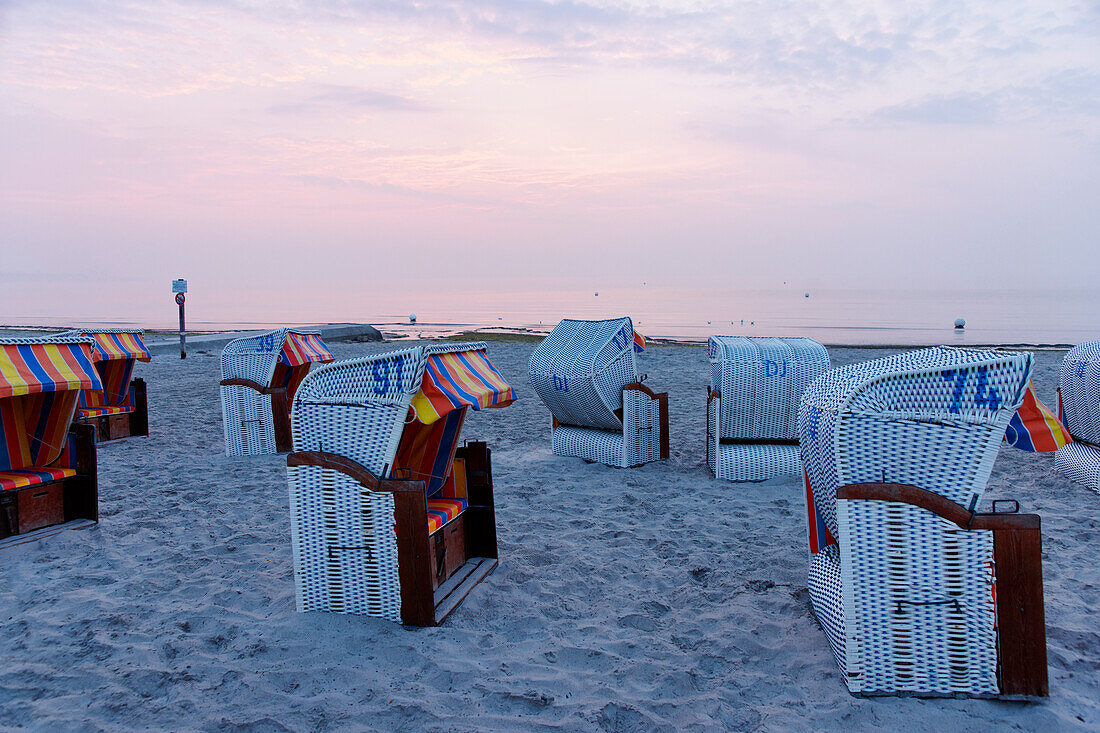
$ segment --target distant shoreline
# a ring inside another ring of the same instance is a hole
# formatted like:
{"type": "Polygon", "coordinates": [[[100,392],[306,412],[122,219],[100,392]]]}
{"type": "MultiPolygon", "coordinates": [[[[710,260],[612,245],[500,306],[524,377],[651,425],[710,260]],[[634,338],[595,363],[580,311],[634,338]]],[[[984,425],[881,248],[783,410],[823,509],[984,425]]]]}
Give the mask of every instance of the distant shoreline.
{"type": "MultiPolygon", "coordinates": [[[[520,327],[496,326],[468,329],[455,328],[456,324],[389,324],[377,324],[385,341],[432,340],[480,340],[492,342],[539,342],[549,333],[549,329],[543,331],[520,327]],[[437,333],[423,333],[421,329],[445,329],[437,333]]],[[[1011,350],[1067,351],[1075,344],[1061,343],[1033,343],[1007,342],[1005,343],[971,344],[959,345],[968,348],[993,348],[1011,350]]],[[[46,335],[63,331],[78,326],[0,325],[0,337],[17,337],[21,335],[46,335]]],[[[939,342],[882,344],[874,343],[822,343],[828,348],[844,348],[889,350],[894,351],[943,345],[939,342]]],[[[647,337],[647,346],[706,347],[706,338],[690,338],[647,337]]],[[[187,336],[209,336],[242,334],[264,329],[260,328],[240,329],[188,330],[187,336]]],[[[168,339],[176,337],[179,331],[160,329],[141,329],[147,336],[168,339]]],[[[307,328],[316,326],[296,325],[291,327],[307,328]]]]}

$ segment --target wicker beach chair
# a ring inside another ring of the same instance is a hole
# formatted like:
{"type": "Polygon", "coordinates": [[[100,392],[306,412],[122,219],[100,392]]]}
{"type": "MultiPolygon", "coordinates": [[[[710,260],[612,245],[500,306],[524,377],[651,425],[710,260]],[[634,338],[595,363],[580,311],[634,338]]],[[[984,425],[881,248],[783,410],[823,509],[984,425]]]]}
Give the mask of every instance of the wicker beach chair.
{"type": "Polygon", "coordinates": [[[40,536],[48,527],[84,525],[98,520],[97,475],[94,429],[90,424],[73,423],[81,390],[101,390],[103,386],[92,360],[93,338],[67,336],[0,339],[0,456],[0,538],[6,538],[5,545],[24,539],[11,537],[37,531],[40,536]]]}
{"type": "Polygon", "coordinates": [[[132,378],[136,363],[151,361],[151,355],[143,340],[143,332],[123,329],[100,329],[96,330],[74,330],[60,335],[90,337],[96,342],[91,354],[103,385],[101,390],[81,390],[76,416],[76,420],[95,426],[97,440],[102,441],[134,436],[148,436],[148,404],[146,383],[141,378],[132,378]]]}
{"type": "Polygon", "coordinates": [[[618,467],[630,467],[669,457],[667,393],[655,393],[641,383],[636,367],[634,349],[635,335],[630,317],[601,321],[563,320],[532,353],[529,364],[530,384],[551,412],[554,455],[574,457],[618,467]]]}
{"type": "Polygon", "coordinates": [[[1057,470],[1072,480],[1100,492],[1100,340],[1080,344],[1068,352],[1062,363],[1059,385],[1060,418],[1074,440],[1055,451],[1055,465],[1057,470]]]}
{"type": "Polygon", "coordinates": [[[829,369],[829,356],[822,345],[808,338],[782,338],[710,336],[708,347],[714,388],[708,386],[706,448],[707,463],[717,478],[736,482],[761,481],[778,476],[802,473],[797,428],[799,398],[808,385],[829,369]]]}
{"type": "Polygon", "coordinates": [[[227,344],[221,355],[221,393],[226,454],[232,456],[282,453],[291,450],[291,439],[289,413],[295,392],[308,373],[312,363],[326,363],[334,360],[318,331],[303,331],[284,328],[253,336],[237,339],[227,344]]]}
{"type": "Polygon", "coordinates": [[[484,342],[415,347],[376,356],[338,362],[317,369],[302,382],[294,401],[292,415],[294,450],[287,458],[297,610],[367,614],[418,627],[439,624],[498,563],[490,449],[484,442],[458,443],[467,411],[505,406],[515,399],[513,391],[486,356],[484,342]]]}
{"type": "Polygon", "coordinates": [[[1031,354],[936,347],[839,368],[816,380],[801,397],[799,435],[805,473],[810,552],[809,591],[812,605],[851,692],[863,694],[1046,696],[1047,678],[1039,516],[1010,513],[974,514],[991,471],[1006,425],[1021,403],[1032,366],[1031,354]]]}

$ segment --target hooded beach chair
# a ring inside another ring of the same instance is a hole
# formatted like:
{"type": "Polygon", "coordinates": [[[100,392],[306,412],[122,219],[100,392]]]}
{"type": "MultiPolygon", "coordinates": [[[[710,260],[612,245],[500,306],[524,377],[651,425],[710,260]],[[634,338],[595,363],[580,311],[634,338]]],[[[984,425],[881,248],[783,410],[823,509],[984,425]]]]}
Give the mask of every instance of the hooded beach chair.
{"type": "Polygon", "coordinates": [[[0,339],[0,435],[4,439],[0,451],[0,539],[58,525],[74,526],[98,520],[97,479],[94,427],[73,422],[81,390],[99,390],[103,387],[92,360],[93,339],[83,337],[51,336],[38,338],[0,339]]]}
{"type": "Polygon", "coordinates": [[[91,337],[95,343],[91,354],[103,386],[100,390],[81,390],[76,419],[96,427],[96,439],[101,441],[133,436],[148,436],[148,406],[146,385],[143,379],[132,377],[137,361],[147,362],[151,360],[151,355],[143,340],[143,332],[121,329],[81,330],[77,329],[61,335],[91,337]]]}
{"type": "Polygon", "coordinates": [[[799,398],[807,386],[829,369],[829,356],[822,345],[808,338],[783,338],[711,336],[708,345],[713,387],[708,387],[706,449],[708,465],[717,478],[736,482],[761,481],[778,476],[801,473],[797,428],[799,398]]]}
{"type": "Polygon", "coordinates": [[[236,339],[227,344],[221,355],[221,393],[226,454],[230,456],[253,455],[288,452],[291,448],[289,412],[296,391],[308,373],[312,363],[326,363],[334,360],[318,331],[303,331],[284,328],[253,336],[236,339]]]}
{"type": "Polygon", "coordinates": [[[484,342],[415,347],[380,355],[338,362],[318,368],[303,381],[295,397],[292,415],[294,450],[287,459],[297,610],[366,614],[416,626],[436,626],[498,564],[490,448],[483,442],[458,443],[467,411],[508,406],[515,399],[514,392],[486,356],[484,342]]]}
{"type": "Polygon", "coordinates": [[[937,347],[835,369],[814,382],[801,397],[799,435],[805,472],[810,554],[809,599],[852,694],[1039,696],[1048,694],[1039,516],[1013,513],[974,514],[989,477],[1007,424],[1022,402],[1032,367],[1031,354],[937,347]]]}
{"type": "Polygon", "coordinates": [[[574,457],[618,467],[630,467],[669,457],[667,392],[658,394],[641,384],[635,361],[635,334],[630,317],[601,321],[563,320],[532,353],[529,364],[529,377],[532,387],[551,412],[553,453],[560,456],[574,457]]]}
{"type": "Polygon", "coordinates": [[[1068,352],[1062,363],[1059,384],[1060,418],[1074,441],[1055,451],[1055,465],[1057,470],[1072,480],[1100,492],[1100,340],[1080,344],[1068,352]]]}

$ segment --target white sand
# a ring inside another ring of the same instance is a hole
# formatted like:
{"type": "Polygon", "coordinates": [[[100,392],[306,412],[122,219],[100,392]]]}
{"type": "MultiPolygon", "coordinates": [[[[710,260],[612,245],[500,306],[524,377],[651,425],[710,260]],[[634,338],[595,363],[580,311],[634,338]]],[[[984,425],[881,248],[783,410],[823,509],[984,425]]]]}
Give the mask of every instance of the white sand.
{"type": "MultiPolygon", "coordinates": [[[[532,343],[492,343],[488,353],[521,395],[511,408],[470,414],[464,435],[488,440],[492,448],[502,564],[439,629],[413,629],[371,618],[294,611],[284,457],[228,459],[224,457],[215,354],[193,354],[186,362],[163,356],[137,370],[149,382],[151,436],[100,446],[101,523],[0,552],[0,726],[46,729],[302,730],[339,729],[665,730],[898,728],[945,731],[1007,725],[1033,730],[1100,728],[1100,496],[1055,474],[1052,457],[1003,448],[982,506],[994,498],[1014,498],[1042,516],[1051,698],[1041,705],[975,700],[860,699],[849,695],[808,604],[803,500],[798,479],[740,486],[716,481],[703,463],[707,353],[699,348],[650,348],[642,358],[651,386],[670,391],[672,459],[636,469],[618,470],[551,455],[547,412],[527,385],[526,366],[532,343]]],[[[1041,396],[1052,401],[1060,353],[1042,353],[1034,377],[1041,396]]],[[[392,344],[332,344],[338,359],[392,349],[392,344]]],[[[881,356],[882,350],[831,350],[835,365],[881,356]]]]}

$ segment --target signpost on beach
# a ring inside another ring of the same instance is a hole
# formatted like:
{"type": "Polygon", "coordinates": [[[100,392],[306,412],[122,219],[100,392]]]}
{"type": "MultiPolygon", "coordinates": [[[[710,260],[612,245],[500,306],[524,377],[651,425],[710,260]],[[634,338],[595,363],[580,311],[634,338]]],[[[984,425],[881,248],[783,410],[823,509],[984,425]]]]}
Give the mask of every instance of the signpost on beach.
{"type": "Polygon", "coordinates": [[[187,281],[184,279],[176,279],[172,281],[172,292],[175,293],[175,300],[179,308],[179,331],[181,359],[186,359],[185,307],[187,287],[187,281]]]}

